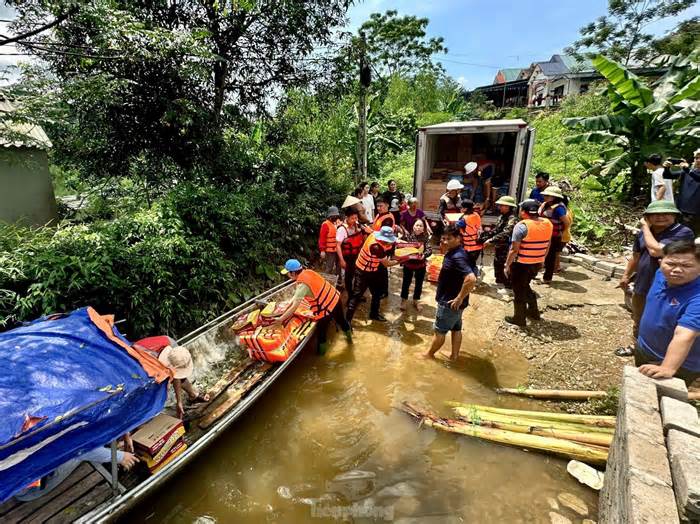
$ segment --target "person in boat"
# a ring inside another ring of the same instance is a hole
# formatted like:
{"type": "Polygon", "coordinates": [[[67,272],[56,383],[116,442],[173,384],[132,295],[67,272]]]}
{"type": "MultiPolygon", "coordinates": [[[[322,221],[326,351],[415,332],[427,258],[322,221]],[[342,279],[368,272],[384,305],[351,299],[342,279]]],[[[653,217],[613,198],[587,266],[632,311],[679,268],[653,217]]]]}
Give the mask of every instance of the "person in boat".
{"type": "Polygon", "coordinates": [[[337,255],[340,266],[345,271],[344,282],[346,291],[350,293],[355,270],[355,265],[357,257],[364,242],[365,237],[358,223],[358,212],[354,209],[350,208],[346,210],[344,222],[337,228],[336,239],[336,244],[337,255]]]}
{"type": "Polygon", "coordinates": [[[441,349],[445,341],[447,333],[451,331],[451,359],[456,360],[459,354],[462,338],[462,315],[469,302],[469,295],[476,283],[476,277],[472,269],[466,252],[462,246],[462,236],[460,230],[454,225],[448,225],[441,236],[441,248],[445,253],[441,270],[439,274],[436,293],[437,308],[434,325],[434,336],[429,351],[425,354],[425,358],[434,358],[435,353],[441,349]]]}
{"type": "MultiPolygon", "coordinates": [[[[111,462],[111,452],[110,448],[100,447],[69,460],[41,479],[17,494],[13,497],[22,502],[28,502],[39,498],[49,493],[59,486],[82,462],[89,462],[97,464],[105,464],[111,462]]],[[[125,471],[129,471],[139,462],[139,458],[132,452],[117,450],[117,462],[125,471]]]]}
{"type": "Polygon", "coordinates": [[[518,206],[514,198],[509,196],[503,196],[495,202],[500,214],[498,222],[495,228],[491,232],[483,234],[484,238],[484,246],[493,245],[495,249],[494,259],[493,264],[496,284],[502,284],[507,288],[511,288],[510,279],[506,277],[504,269],[507,257],[513,230],[518,220],[516,211],[518,206]]]}
{"type": "Polygon", "coordinates": [[[295,292],[291,303],[275,322],[279,325],[283,325],[291,318],[304,300],[308,302],[318,324],[319,353],[324,354],[327,348],[327,330],[331,318],[344,333],[348,342],[352,342],[351,330],[350,325],[345,316],[340,298],[340,292],[329,282],[313,270],[305,269],[297,259],[288,259],[281,273],[296,282],[295,292]]]}
{"type": "Polygon", "coordinates": [[[353,284],[348,303],[347,319],[350,323],[365,291],[369,289],[371,294],[370,319],[383,322],[387,319],[380,314],[380,305],[384,290],[384,284],[380,271],[380,267],[386,268],[397,265],[398,261],[390,259],[392,251],[397,240],[392,227],[384,226],[379,230],[368,236],[363,245],[357,258],[353,284]]]}
{"type": "Polygon", "coordinates": [[[182,419],[184,415],[183,390],[187,395],[190,403],[204,403],[210,400],[208,394],[201,395],[194,387],[189,379],[194,369],[193,360],[189,351],[185,347],[178,345],[173,338],[166,336],[156,336],[142,339],[133,344],[134,348],[151,353],[162,363],[173,371],[173,387],[175,395],[177,417],[182,419]]]}
{"type": "Polygon", "coordinates": [[[481,218],[474,208],[474,201],[467,199],[462,201],[461,206],[462,215],[455,225],[459,228],[462,238],[463,247],[466,252],[474,274],[478,276],[477,262],[483,250],[483,245],[479,242],[479,238],[481,231],[481,218]]]}
{"type": "Polygon", "coordinates": [[[634,355],[636,364],[642,374],[656,379],[675,377],[682,379],[689,386],[700,377],[700,245],[691,240],[679,240],[663,246],[663,257],[647,295],[645,308],[640,323],[638,340],[634,355]]]}
{"type": "MultiPolygon", "coordinates": [[[[340,277],[341,271],[341,267],[338,261],[336,250],[336,238],[337,228],[340,222],[339,209],[335,206],[329,206],[327,213],[327,217],[321,225],[318,242],[320,257],[324,263],[324,269],[325,273],[333,275],[334,274],[340,277]]],[[[342,287],[342,281],[338,284],[342,287]]]]}
{"type": "Polygon", "coordinates": [[[440,198],[439,202],[438,213],[446,227],[450,222],[447,220],[446,213],[458,213],[460,209],[461,198],[460,197],[460,192],[464,186],[457,180],[452,180],[448,181],[446,188],[446,192],[440,198]]]}
{"type": "Polygon", "coordinates": [[[505,276],[511,279],[514,298],[514,315],[505,317],[505,322],[522,327],[526,326],[526,317],[535,320],[540,320],[536,294],[531,288],[530,283],[535,277],[544,263],[549,249],[553,228],[552,222],[538,215],[540,203],[533,199],[527,199],[520,204],[520,220],[514,228],[509,251],[505,267],[505,276]]]}

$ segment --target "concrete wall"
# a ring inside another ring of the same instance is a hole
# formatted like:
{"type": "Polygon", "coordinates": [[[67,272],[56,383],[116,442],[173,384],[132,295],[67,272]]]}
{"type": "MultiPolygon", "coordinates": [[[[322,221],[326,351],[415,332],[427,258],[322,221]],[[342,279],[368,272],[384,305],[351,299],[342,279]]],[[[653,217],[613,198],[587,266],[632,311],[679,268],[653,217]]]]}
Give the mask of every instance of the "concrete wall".
{"type": "Polygon", "coordinates": [[[700,427],[697,410],[687,402],[687,390],[684,382],[678,379],[653,380],[643,375],[633,366],[624,367],[616,429],[606,469],[604,486],[599,499],[599,523],[649,523],[659,524],[685,522],[700,522],[700,427]]]}
{"type": "Polygon", "coordinates": [[[0,147],[0,220],[13,223],[17,222],[27,225],[43,225],[56,218],[56,205],[52,183],[49,172],[47,155],[46,151],[31,148],[0,147]]]}

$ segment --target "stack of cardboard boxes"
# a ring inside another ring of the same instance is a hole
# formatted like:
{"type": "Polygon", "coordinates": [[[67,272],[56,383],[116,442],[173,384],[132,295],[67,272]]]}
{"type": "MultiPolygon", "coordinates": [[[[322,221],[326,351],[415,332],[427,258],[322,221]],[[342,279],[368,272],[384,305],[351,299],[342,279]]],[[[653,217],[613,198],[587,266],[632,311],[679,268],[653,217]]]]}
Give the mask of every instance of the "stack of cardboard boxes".
{"type": "Polygon", "coordinates": [[[187,445],[184,439],[185,429],[180,419],[161,413],[138,429],[132,437],[136,453],[145,463],[152,474],[158,471],[186,450],[187,445]]]}

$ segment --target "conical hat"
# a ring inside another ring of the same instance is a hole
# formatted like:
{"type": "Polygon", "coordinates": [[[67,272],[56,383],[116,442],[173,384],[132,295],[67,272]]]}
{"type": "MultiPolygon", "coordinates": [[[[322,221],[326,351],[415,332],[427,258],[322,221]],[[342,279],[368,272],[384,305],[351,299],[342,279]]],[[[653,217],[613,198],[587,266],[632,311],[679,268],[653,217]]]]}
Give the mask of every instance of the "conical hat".
{"type": "Polygon", "coordinates": [[[361,203],[361,200],[353,196],[348,195],[343,203],[341,207],[343,208],[347,208],[357,204],[361,203]]]}

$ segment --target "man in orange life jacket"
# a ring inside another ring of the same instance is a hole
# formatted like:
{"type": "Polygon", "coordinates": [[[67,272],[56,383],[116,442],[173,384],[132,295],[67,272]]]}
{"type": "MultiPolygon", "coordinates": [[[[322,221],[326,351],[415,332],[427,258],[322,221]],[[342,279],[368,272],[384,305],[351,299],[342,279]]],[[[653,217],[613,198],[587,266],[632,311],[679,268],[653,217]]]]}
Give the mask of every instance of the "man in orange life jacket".
{"type": "Polygon", "coordinates": [[[355,267],[356,261],[365,239],[364,235],[358,223],[358,214],[355,209],[349,208],[345,214],[345,221],[337,228],[336,239],[337,244],[336,249],[339,265],[345,272],[344,282],[346,290],[350,293],[355,272],[355,267]]]}
{"type": "Polygon", "coordinates": [[[514,227],[511,245],[506,262],[505,269],[506,276],[511,278],[514,297],[514,316],[505,316],[505,321],[522,327],[526,327],[526,317],[536,320],[540,319],[536,295],[530,286],[530,282],[537,274],[545,260],[550,246],[553,228],[552,222],[538,216],[539,204],[536,200],[529,199],[520,203],[520,215],[521,221],[514,227]]]}
{"type": "MultiPolygon", "coordinates": [[[[397,229],[394,213],[390,212],[389,203],[381,197],[376,200],[377,214],[372,227],[375,232],[380,230],[383,227],[391,227],[395,233],[397,229]]],[[[387,268],[382,264],[378,269],[378,279],[380,284],[381,298],[388,297],[389,289],[389,276],[387,268]]]]}
{"type": "Polygon", "coordinates": [[[327,347],[326,334],[331,317],[344,333],[348,341],[352,342],[350,326],[344,315],[339,291],[330,283],[313,270],[303,268],[302,264],[297,259],[288,259],[281,274],[286,274],[288,278],[296,282],[296,289],[291,303],[285,312],[277,319],[276,323],[283,324],[292,317],[304,299],[308,302],[318,324],[319,354],[324,354],[327,347]]]}
{"type": "Polygon", "coordinates": [[[467,254],[470,266],[474,274],[478,276],[477,262],[483,251],[483,245],[478,241],[481,231],[481,218],[479,214],[474,211],[474,201],[467,199],[461,201],[462,217],[458,220],[456,224],[459,229],[461,234],[463,247],[467,254]]]}
{"type": "Polygon", "coordinates": [[[363,245],[357,258],[352,290],[348,304],[347,318],[350,323],[363,294],[369,288],[371,295],[370,319],[383,322],[387,319],[379,313],[380,302],[383,297],[383,284],[380,269],[397,265],[398,261],[389,258],[397,239],[392,228],[388,226],[384,226],[379,230],[368,236],[363,245]]]}
{"type": "MultiPolygon", "coordinates": [[[[339,212],[337,207],[332,206],[328,208],[327,218],[322,224],[320,230],[318,243],[321,260],[325,261],[324,270],[327,274],[340,276],[341,272],[341,268],[337,258],[336,247],[336,240],[337,226],[339,222],[339,212]]],[[[342,282],[337,283],[342,287],[342,282]]]]}

